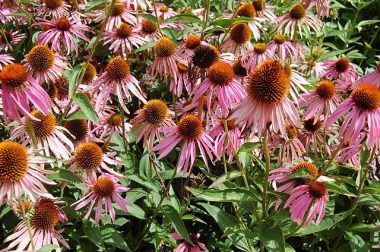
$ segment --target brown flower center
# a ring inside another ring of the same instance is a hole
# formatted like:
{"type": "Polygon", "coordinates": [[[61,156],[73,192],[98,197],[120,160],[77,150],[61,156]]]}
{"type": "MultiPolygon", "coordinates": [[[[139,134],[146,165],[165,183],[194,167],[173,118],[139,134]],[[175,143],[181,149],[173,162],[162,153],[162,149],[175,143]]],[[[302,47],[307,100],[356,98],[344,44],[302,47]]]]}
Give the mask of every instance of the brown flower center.
{"type": "Polygon", "coordinates": [[[117,16],[121,14],[125,11],[125,6],[122,4],[119,3],[115,4],[112,10],[111,15],[113,16],[117,16]]]}
{"type": "Polygon", "coordinates": [[[56,79],[54,83],[54,86],[57,88],[58,94],[57,94],[59,98],[66,98],[68,96],[69,90],[69,82],[63,77],[59,77],[61,78],[56,79]]]}
{"type": "Polygon", "coordinates": [[[0,182],[5,183],[10,183],[18,181],[27,173],[28,167],[28,155],[26,149],[21,145],[15,142],[0,142],[0,182]]]}
{"type": "Polygon", "coordinates": [[[0,33],[0,43],[11,43],[13,40],[13,36],[11,32],[4,30],[0,33]]]}
{"type": "MultiPolygon", "coordinates": [[[[83,76],[82,82],[86,84],[89,84],[95,77],[97,73],[96,68],[90,63],[88,63],[87,67],[83,76]]],[[[87,64],[85,63],[81,63],[81,66],[83,67],[87,64]]]]}
{"type": "Polygon", "coordinates": [[[240,16],[253,18],[257,16],[257,14],[254,6],[251,2],[247,2],[243,4],[238,8],[237,15],[240,16]]]}
{"type": "MultiPolygon", "coordinates": [[[[304,169],[308,170],[309,173],[315,178],[319,175],[317,167],[312,163],[308,162],[299,162],[299,163],[293,166],[292,174],[293,173],[294,173],[304,169]]],[[[298,185],[302,185],[306,184],[310,182],[310,179],[306,178],[296,178],[295,180],[298,185]]]]}
{"type": "Polygon", "coordinates": [[[207,45],[199,45],[194,51],[194,53],[192,57],[192,63],[196,66],[203,69],[208,68],[214,63],[218,61],[220,57],[220,53],[219,52],[215,47],[207,45]]]}
{"type": "Polygon", "coordinates": [[[170,39],[166,37],[163,37],[158,40],[153,49],[157,57],[168,57],[174,54],[176,49],[176,47],[174,43],[170,39]]]}
{"type": "Polygon", "coordinates": [[[306,11],[302,4],[298,3],[297,3],[290,9],[289,14],[289,15],[292,19],[299,20],[305,17],[306,15],[306,11]]]}
{"type": "Polygon", "coordinates": [[[71,28],[71,24],[69,20],[70,19],[64,18],[66,17],[62,17],[56,20],[56,25],[57,29],[61,30],[62,31],[67,31],[71,28]]]}
{"type": "Polygon", "coordinates": [[[155,126],[158,126],[162,124],[168,116],[168,108],[166,104],[162,101],[157,99],[154,99],[149,101],[144,105],[143,112],[146,122],[155,126]]]}
{"type": "Polygon", "coordinates": [[[322,183],[318,181],[314,181],[309,184],[309,193],[316,199],[323,197],[327,193],[327,189],[325,185],[322,183]]]}
{"type": "Polygon", "coordinates": [[[161,6],[159,10],[162,12],[166,12],[165,13],[169,11],[169,8],[167,6],[163,5],[164,6],[161,6]]]}
{"type": "Polygon", "coordinates": [[[55,203],[42,203],[44,204],[40,204],[34,208],[34,212],[30,220],[31,225],[35,228],[39,230],[50,230],[54,228],[58,222],[59,220],[58,215],[59,217],[59,213],[57,209],[54,204],[55,203]]]}
{"type": "Polygon", "coordinates": [[[274,36],[274,40],[277,44],[281,44],[285,43],[286,39],[284,35],[278,34],[274,36]]]}
{"type": "Polygon", "coordinates": [[[96,195],[103,197],[110,197],[113,193],[115,191],[115,187],[114,183],[110,178],[106,177],[100,177],[96,182],[93,187],[93,191],[94,191],[96,195]]]}
{"type": "Polygon", "coordinates": [[[112,113],[107,119],[108,124],[111,126],[122,126],[122,117],[118,114],[112,113]]]}
{"type": "Polygon", "coordinates": [[[47,46],[41,45],[35,45],[30,51],[27,57],[27,61],[32,69],[35,71],[46,71],[51,68],[54,64],[54,55],[53,51],[48,48],[47,46]]]}
{"type": "Polygon", "coordinates": [[[241,77],[243,77],[247,76],[247,72],[246,68],[244,68],[241,64],[241,62],[240,58],[235,60],[234,60],[232,64],[232,67],[235,75],[241,77]]]}
{"type": "Polygon", "coordinates": [[[239,23],[237,24],[236,24],[231,28],[230,35],[231,38],[236,44],[241,45],[251,40],[251,31],[247,24],[245,23],[239,23]]]}
{"type": "Polygon", "coordinates": [[[63,0],[44,0],[45,4],[46,7],[51,10],[55,10],[60,7],[62,6],[63,2],[63,0]]]}
{"type": "Polygon", "coordinates": [[[53,82],[49,82],[51,83],[44,83],[41,85],[43,89],[44,89],[49,96],[51,100],[52,100],[57,97],[58,93],[58,89],[57,88],[53,82]]]}
{"type": "Polygon", "coordinates": [[[286,124],[286,132],[289,139],[293,139],[297,137],[298,133],[298,130],[296,126],[288,124],[286,124]]]}
{"type": "Polygon", "coordinates": [[[144,21],[143,19],[141,26],[142,24],[142,30],[144,33],[151,34],[155,33],[158,29],[158,28],[157,24],[150,20],[146,18],[144,18],[144,21]]]}
{"type": "Polygon", "coordinates": [[[183,117],[182,117],[178,124],[178,131],[181,136],[186,139],[192,140],[195,139],[199,139],[203,131],[203,126],[201,121],[197,116],[190,114],[183,117]]]}
{"type": "Polygon", "coordinates": [[[88,131],[87,121],[82,119],[80,119],[76,120],[67,121],[62,125],[76,138],[74,139],[73,140],[71,136],[67,136],[73,141],[75,141],[79,142],[85,139],[87,135],[88,131]]]}
{"type": "Polygon", "coordinates": [[[179,72],[182,73],[187,73],[189,71],[189,67],[186,65],[182,63],[179,63],[177,66],[179,72]]]}
{"type": "Polygon", "coordinates": [[[341,57],[343,58],[338,59],[335,64],[335,68],[336,72],[341,73],[345,72],[349,67],[349,60],[346,58],[341,57]]]}
{"type": "Polygon", "coordinates": [[[194,245],[198,244],[199,240],[197,234],[189,233],[189,237],[190,239],[194,245]]]}
{"type": "Polygon", "coordinates": [[[265,52],[267,48],[266,44],[262,43],[258,43],[254,45],[254,52],[257,54],[261,54],[265,53],[265,52]]]}
{"type": "Polygon", "coordinates": [[[359,108],[363,110],[372,110],[376,109],[380,107],[380,89],[376,86],[373,84],[362,84],[355,88],[351,94],[352,99],[355,105],[359,108]]]}
{"type": "Polygon", "coordinates": [[[85,142],[87,143],[82,143],[77,149],[75,155],[75,161],[80,168],[84,170],[94,170],[98,168],[102,162],[103,160],[103,153],[101,148],[96,144],[92,142],[85,142]]]}
{"type": "Polygon", "coordinates": [[[260,11],[265,10],[265,4],[264,0],[253,0],[253,2],[252,3],[256,11],[260,11]]]}
{"type": "Polygon", "coordinates": [[[106,68],[107,73],[109,78],[114,81],[120,81],[124,79],[129,76],[130,72],[130,68],[127,62],[123,59],[119,57],[114,57],[116,58],[111,59],[106,68]]]}
{"type": "Polygon", "coordinates": [[[248,84],[248,89],[249,93],[253,99],[261,103],[266,104],[272,104],[280,101],[284,99],[288,95],[290,87],[290,81],[288,76],[286,72],[282,69],[280,64],[274,60],[267,60],[259,65],[254,71],[252,75],[249,77],[248,84]]]}
{"type": "Polygon", "coordinates": [[[321,80],[316,88],[316,92],[318,96],[322,99],[327,100],[331,99],[335,94],[336,90],[335,86],[333,82],[329,80],[321,80]]]}
{"type": "Polygon", "coordinates": [[[208,73],[208,77],[213,85],[224,85],[229,84],[232,80],[234,76],[234,72],[232,66],[229,64],[225,62],[216,62],[209,68],[208,73]]]}
{"type": "Polygon", "coordinates": [[[30,113],[34,116],[41,121],[26,119],[27,123],[25,124],[25,128],[26,130],[31,137],[32,133],[32,130],[30,126],[31,124],[35,135],[37,139],[41,139],[42,140],[52,135],[53,131],[55,130],[56,124],[56,120],[52,114],[48,113],[46,116],[41,112],[37,110],[35,110],[30,113]]]}
{"type": "Polygon", "coordinates": [[[192,49],[194,49],[200,45],[201,44],[201,40],[200,40],[199,36],[192,34],[187,37],[185,42],[186,48],[194,50],[192,49]]]}
{"type": "Polygon", "coordinates": [[[26,68],[22,65],[17,63],[15,64],[10,64],[3,67],[2,71],[0,71],[0,80],[2,84],[11,88],[15,88],[20,86],[24,84],[27,79],[28,75],[26,71],[26,68]]]}
{"type": "Polygon", "coordinates": [[[313,133],[319,130],[322,125],[322,121],[320,120],[318,120],[318,121],[314,123],[315,117],[311,117],[310,119],[304,121],[304,126],[305,130],[311,133],[313,133]]]}
{"type": "Polygon", "coordinates": [[[122,23],[119,27],[116,32],[117,37],[124,39],[129,37],[130,35],[131,37],[132,31],[131,26],[125,23],[122,23]]]}

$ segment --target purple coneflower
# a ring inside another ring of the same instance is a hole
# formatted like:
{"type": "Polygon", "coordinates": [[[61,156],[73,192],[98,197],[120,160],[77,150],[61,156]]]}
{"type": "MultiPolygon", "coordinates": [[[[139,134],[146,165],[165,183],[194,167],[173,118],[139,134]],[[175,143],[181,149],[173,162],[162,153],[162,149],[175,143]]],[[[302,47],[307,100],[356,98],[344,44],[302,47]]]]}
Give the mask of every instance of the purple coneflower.
{"type": "Polygon", "coordinates": [[[267,60],[259,65],[248,78],[248,83],[247,90],[248,96],[239,103],[230,118],[236,118],[237,123],[245,121],[250,125],[252,125],[252,131],[253,135],[257,131],[257,135],[262,136],[269,123],[275,132],[281,132],[282,136],[286,136],[286,129],[285,122],[288,121],[294,126],[299,127],[298,117],[298,113],[295,107],[288,97],[290,86],[290,81],[289,76],[279,63],[274,60],[267,60]]]}
{"type": "Polygon", "coordinates": [[[172,78],[170,85],[169,90],[178,97],[181,97],[183,90],[184,86],[188,94],[190,94],[193,90],[193,86],[194,86],[201,80],[196,80],[197,83],[194,83],[190,80],[189,75],[190,68],[186,65],[183,63],[178,63],[177,68],[178,66],[178,74],[177,79],[172,78]]]}
{"type": "Polygon", "coordinates": [[[42,25],[49,28],[42,32],[38,37],[37,42],[40,44],[47,45],[51,43],[51,49],[57,52],[61,52],[63,47],[66,49],[66,54],[70,55],[72,47],[73,49],[74,47],[76,54],[74,55],[78,56],[78,46],[76,41],[73,35],[74,35],[78,38],[82,39],[87,42],[91,41],[82,33],[78,30],[89,31],[93,30],[87,26],[82,24],[76,23],[74,19],[70,18],[62,17],[56,20],[52,21],[47,20],[43,19],[37,17],[36,19],[41,22],[34,23],[33,26],[42,25]]]}
{"type": "Polygon", "coordinates": [[[199,241],[200,235],[200,233],[195,234],[191,233],[189,233],[189,237],[193,244],[193,245],[190,244],[186,242],[184,238],[178,233],[173,233],[169,235],[176,240],[180,241],[181,242],[174,250],[174,252],[186,252],[190,251],[191,252],[195,252],[208,251],[204,243],[203,243],[199,241]]]}
{"type": "Polygon", "coordinates": [[[325,73],[323,77],[327,78],[332,80],[332,79],[336,78],[341,80],[345,82],[346,84],[350,84],[358,79],[358,74],[353,67],[347,58],[342,57],[336,60],[327,60],[323,62],[323,63],[326,68],[325,73]]]}
{"type": "Polygon", "coordinates": [[[297,51],[294,47],[292,43],[292,42],[286,40],[285,36],[280,34],[276,34],[273,39],[268,45],[268,50],[272,51],[273,53],[277,54],[282,61],[286,61],[289,58],[291,60],[297,57],[297,51]]]}
{"type": "Polygon", "coordinates": [[[345,141],[349,141],[352,139],[357,139],[364,127],[368,128],[367,139],[367,145],[369,148],[375,145],[379,146],[380,142],[380,89],[372,84],[361,84],[353,90],[349,98],[342,102],[326,122],[326,127],[328,127],[344,115],[348,113],[340,129],[339,136],[340,137],[344,136],[345,141]]]}
{"type": "Polygon", "coordinates": [[[107,133],[109,134],[108,139],[111,140],[114,133],[115,133],[121,136],[125,137],[128,141],[128,133],[132,127],[133,126],[124,119],[125,133],[125,135],[123,136],[123,122],[122,117],[121,115],[116,113],[110,112],[106,117],[105,119],[99,121],[99,125],[92,129],[90,133],[91,134],[99,140],[99,142],[103,141],[106,137],[107,133]]]}
{"type": "Polygon", "coordinates": [[[96,202],[95,222],[99,224],[100,217],[102,216],[102,210],[103,200],[104,198],[105,209],[105,213],[104,218],[108,214],[110,215],[112,222],[115,222],[116,217],[115,210],[112,204],[112,201],[115,201],[118,206],[125,212],[127,212],[127,206],[132,204],[130,202],[119,195],[120,193],[129,191],[129,188],[118,183],[119,179],[116,177],[105,173],[97,178],[90,177],[85,183],[90,191],[81,199],[75,202],[72,206],[76,205],[75,210],[79,210],[89,204],[90,204],[89,209],[83,219],[88,219],[96,202]]]}
{"type": "Polygon", "coordinates": [[[262,18],[269,21],[275,21],[276,17],[272,10],[271,9],[272,7],[267,5],[265,2],[265,0],[253,0],[252,3],[256,11],[258,17],[262,18]]]}
{"type": "Polygon", "coordinates": [[[7,65],[12,63],[14,60],[14,58],[8,54],[0,54],[0,70],[2,70],[3,66],[3,65],[7,65]]]}
{"type": "Polygon", "coordinates": [[[67,162],[71,166],[67,169],[74,172],[78,169],[81,169],[80,177],[82,177],[82,171],[86,173],[87,177],[92,179],[96,178],[97,172],[104,173],[104,171],[117,177],[121,177],[122,175],[116,172],[108,166],[113,165],[122,165],[122,162],[114,158],[117,153],[107,152],[105,153],[100,146],[93,142],[86,142],[81,144],[77,147],[74,156],[67,162]]]}
{"type": "Polygon", "coordinates": [[[46,178],[43,174],[49,172],[38,166],[48,161],[44,158],[35,156],[35,151],[28,150],[23,146],[15,142],[1,142],[0,145],[0,206],[5,202],[11,203],[14,196],[18,202],[22,202],[22,195],[27,195],[32,201],[36,201],[37,196],[52,197],[47,191],[42,183],[52,185],[56,183],[46,178]]]}
{"type": "Polygon", "coordinates": [[[105,33],[103,38],[104,44],[110,44],[109,50],[113,50],[114,54],[119,54],[126,55],[127,52],[132,53],[133,48],[137,48],[147,42],[147,40],[139,35],[136,31],[136,29],[133,29],[130,25],[123,22],[118,28],[111,31],[105,33]]]}
{"type": "Polygon", "coordinates": [[[306,29],[310,33],[311,29],[317,32],[321,30],[321,21],[308,14],[306,9],[301,3],[297,3],[290,9],[288,13],[278,18],[279,23],[276,28],[277,31],[285,27],[284,33],[290,35],[293,39],[298,30],[299,35],[302,37],[302,28],[306,29]]]}
{"type": "Polygon", "coordinates": [[[146,103],[145,99],[141,92],[142,92],[137,79],[131,75],[130,67],[127,62],[123,59],[119,57],[115,57],[110,60],[108,64],[104,73],[92,83],[91,88],[93,93],[97,93],[97,98],[95,108],[96,112],[103,111],[107,103],[110,98],[110,93],[117,95],[120,106],[128,113],[129,112],[124,102],[125,97],[129,102],[132,98],[130,92],[139,99],[143,102],[146,103]]]}
{"type": "MultiPolygon", "coordinates": [[[[4,242],[13,241],[8,246],[6,250],[7,251],[17,246],[17,251],[33,251],[31,242],[34,242],[34,249],[38,250],[47,245],[52,244],[58,245],[61,244],[68,248],[70,248],[68,244],[60,234],[60,231],[55,230],[56,225],[60,222],[65,222],[67,219],[63,211],[57,206],[53,200],[42,198],[32,206],[34,210],[30,218],[30,230],[33,237],[33,241],[30,240],[29,228],[25,220],[22,220],[16,227],[14,233],[6,238],[4,242]]],[[[60,252],[61,250],[59,247],[54,250],[60,252]]]]}
{"type": "MultiPolygon", "coordinates": [[[[136,17],[132,14],[131,10],[129,10],[130,6],[129,6],[124,2],[116,2],[111,11],[111,14],[106,25],[105,31],[111,31],[115,28],[117,28],[124,22],[128,23],[133,25],[137,23],[137,21],[136,17]]],[[[95,22],[99,22],[104,21],[104,15],[101,15],[101,14],[96,17],[95,22]]]]}
{"type": "Polygon", "coordinates": [[[316,225],[319,225],[325,214],[326,204],[329,199],[329,195],[326,186],[321,182],[317,181],[313,181],[307,184],[298,186],[292,191],[290,196],[284,206],[284,208],[290,207],[291,219],[295,221],[299,224],[302,223],[309,208],[310,208],[308,216],[306,216],[306,221],[304,225],[306,226],[310,224],[314,217],[318,214],[318,217],[316,221],[316,225]]]}
{"type": "Polygon", "coordinates": [[[335,85],[332,81],[328,80],[321,80],[314,90],[304,93],[300,95],[299,103],[301,108],[308,107],[304,113],[304,116],[306,120],[310,119],[311,117],[315,118],[316,123],[322,115],[327,119],[335,110],[339,102],[339,98],[336,93],[335,85]]]}
{"type": "Polygon", "coordinates": [[[229,109],[233,108],[236,104],[246,97],[246,92],[244,86],[234,78],[233,78],[235,74],[231,65],[227,63],[219,61],[215,63],[209,68],[207,73],[207,77],[201,84],[196,87],[195,92],[194,101],[196,102],[203,97],[203,96],[207,91],[208,95],[207,107],[210,112],[211,106],[211,101],[212,97],[216,97],[221,107],[223,115],[228,115],[229,109]]]}
{"type": "Polygon", "coordinates": [[[163,3],[158,3],[156,4],[157,12],[157,16],[163,20],[176,16],[177,14],[173,9],[168,7],[168,6],[163,3]]]}
{"type": "Polygon", "coordinates": [[[63,0],[43,0],[43,5],[39,7],[38,7],[36,15],[39,17],[43,16],[44,17],[50,17],[50,15],[53,19],[57,19],[62,17],[66,17],[70,16],[70,10],[69,12],[70,5],[68,4],[63,0]]]}
{"type": "Polygon", "coordinates": [[[330,12],[328,0],[302,0],[302,4],[303,3],[307,6],[306,9],[308,9],[315,5],[315,7],[317,14],[318,17],[328,17],[330,12]]]}
{"type": "Polygon", "coordinates": [[[241,57],[242,66],[246,68],[248,72],[249,73],[254,72],[253,71],[256,67],[256,66],[269,59],[276,59],[278,58],[276,54],[272,51],[268,50],[267,45],[263,43],[258,43],[254,45],[253,49],[249,50],[243,54],[242,59],[241,57]]]}
{"type": "Polygon", "coordinates": [[[226,40],[221,46],[220,49],[224,52],[230,52],[237,56],[243,54],[247,51],[251,49],[252,49],[251,38],[251,31],[249,27],[246,23],[236,23],[238,24],[233,25],[231,29],[230,28],[229,36],[226,40]]]}
{"type": "Polygon", "coordinates": [[[177,64],[183,62],[175,53],[176,49],[176,45],[167,37],[163,37],[158,40],[153,49],[156,57],[155,59],[149,67],[148,70],[149,75],[154,78],[157,76],[164,79],[164,80],[168,85],[168,79],[172,78],[177,79],[178,73],[178,69],[177,64]]]}
{"type": "Polygon", "coordinates": [[[37,110],[31,111],[31,114],[36,120],[25,119],[24,123],[13,130],[11,136],[11,140],[19,139],[22,145],[26,146],[29,145],[29,146],[33,144],[32,137],[33,133],[36,140],[37,149],[42,151],[46,156],[51,156],[52,153],[57,159],[67,159],[71,156],[71,152],[73,151],[74,147],[71,141],[65,136],[64,131],[67,135],[68,130],[61,126],[58,126],[55,118],[50,112],[46,115],[37,110]]]}
{"type": "Polygon", "coordinates": [[[35,45],[29,52],[27,56],[24,57],[25,65],[29,73],[40,83],[54,81],[62,76],[64,71],[67,70],[66,58],[59,55],[55,53],[45,45],[35,45]]]}
{"type": "Polygon", "coordinates": [[[158,159],[160,159],[169,154],[170,151],[174,148],[181,142],[183,142],[179,159],[177,167],[177,171],[183,171],[183,173],[191,172],[194,163],[196,158],[197,150],[197,146],[206,165],[208,164],[207,159],[213,160],[214,147],[212,145],[213,140],[211,138],[204,130],[201,120],[197,116],[189,114],[181,118],[177,126],[172,127],[165,129],[166,136],[160,143],[153,148],[153,151],[158,151],[159,156],[158,159]]]}
{"type": "Polygon", "coordinates": [[[11,64],[4,66],[0,74],[0,81],[2,85],[3,111],[5,114],[21,123],[21,118],[18,112],[21,112],[24,116],[37,120],[30,112],[30,108],[28,102],[28,100],[45,115],[50,111],[51,105],[51,101],[49,96],[46,92],[31,75],[27,73],[26,68],[20,64],[11,64]]]}
{"type": "Polygon", "coordinates": [[[161,140],[160,136],[162,133],[163,129],[174,127],[175,123],[170,119],[169,115],[173,115],[174,113],[168,109],[167,105],[162,101],[157,99],[155,99],[147,102],[142,109],[136,111],[136,117],[132,121],[135,128],[139,126],[139,128],[136,139],[137,144],[144,136],[143,142],[143,146],[148,148],[149,152],[153,150],[153,146],[155,139],[161,140]]]}
{"type": "Polygon", "coordinates": [[[189,34],[191,35],[187,36],[184,43],[177,48],[176,54],[184,60],[190,62],[195,50],[199,45],[204,44],[208,44],[206,43],[201,41],[199,37],[200,36],[198,36],[194,34],[189,34]]]}
{"type": "Polygon", "coordinates": [[[0,30],[0,50],[8,51],[9,50],[13,50],[13,46],[20,42],[25,36],[26,35],[18,32],[20,31],[11,32],[6,30],[2,30],[1,32],[0,30]]]}
{"type": "Polygon", "coordinates": [[[154,22],[147,18],[141,18],[139,22],[136,30],[142,37],[149,41],[156,41],[162,36],[159,29],[158,30],[158,25],[154,22]]]}
{"type": "Polygon", "coordinates": [[[355,82],[352,86],[352,88],[355,88],[361,84],[366,83],[371,83],[375,85],[380,88],[380,62],[379,62],[376,70],[363,76],[355,82]]]}
{"type": "Polygon", "coordinates": [[[256,41],[260,40],[260,32],[263,28],[262,24],[259,22],[263,22],[265,19],[257,17],[257,13],[254,6],[251,2],[248,2],[244,3],[238,8],[237,13],[238,16],[252,18],[252,20],[247,23],[249,28],[250,28],[256,41]]]}

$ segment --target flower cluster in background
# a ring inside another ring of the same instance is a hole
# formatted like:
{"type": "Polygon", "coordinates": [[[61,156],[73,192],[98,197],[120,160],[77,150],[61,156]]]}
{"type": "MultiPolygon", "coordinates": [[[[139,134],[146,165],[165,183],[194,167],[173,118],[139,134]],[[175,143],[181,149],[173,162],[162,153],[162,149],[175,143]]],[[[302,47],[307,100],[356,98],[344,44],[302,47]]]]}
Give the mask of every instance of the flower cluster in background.
{"type": "Polygon", "coordinates": [[[380,125],[380,69],[378,44],[380,16],[375,10],[372,20],[365,20],[361,13],[370,8],[380,10],[378,2],[313,0],[291,1],[190,1],[159,2],[147,0],[56,0],[24,1],[0,0],[0,251],[96,250],[151,251],[302,251],[366,251],[379,245],[379,207],[380,125]],[[354,11],[355,19],[346,21],[351,14],[348,2],[354,11]]]}

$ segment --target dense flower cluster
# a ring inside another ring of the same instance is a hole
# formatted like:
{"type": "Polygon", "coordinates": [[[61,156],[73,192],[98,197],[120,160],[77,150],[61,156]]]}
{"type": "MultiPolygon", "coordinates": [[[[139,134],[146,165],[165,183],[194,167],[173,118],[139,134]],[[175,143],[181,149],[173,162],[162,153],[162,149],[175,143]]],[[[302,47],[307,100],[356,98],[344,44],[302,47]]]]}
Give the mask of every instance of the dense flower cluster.
{"type": "MultiPolygon", "coordinates": [[[[167,5],[146,0],[82,1],[45,0],[32,3],[0,0],[0,115],[8,133],[0,144],[0,206],[10,205],[21,221],[4,240],[5,250],[36,251],[49,244],[58,245],[56,249],[75,247],[76,239],[82,239],[72,229],[82,221],[102,227],[110,221],[117,227],[128,222],[127,214],[135,217],[141,206],[157,208],[152,217],[143,214],[140,219],[149,219],[139,235],[136,250],[148,232],[166,233],[165,237],[148,243],[168,243],[178,251],[207,251],[206,245],[216,248],[215,241],[205,245],[204,238],[192,224],[193,233],[183,232],[181,224],[174,224],[175,232],[167,225],[167,221],[151,226],[162,206],[166,219],[176,218],[166,207],[172,209],[184,219],[204,222],[194,215],[202,213],[191,205],[191,193],[203,200],[227,202],[231,201],[238,220],[236,226],[220,225],[227,238],[237,234],[254,235],[257,231],[234,230],[266,222],[282,208],[296,224],[295,231],[287,230],[291,236],[303,227],[320,224],[327,213],[333,214],[336,192],[344,192],[347,200],[352,193],[336,184],[337,179],[359,189],[348,210],[353,211],[357,204],[370,168],[375,170],[379,166],[380,126],[380,66],[366,74],[345,53],[322,59],[313,48],[324,27],[323,18],[330,15],[328,0],[307,0],[288,6],[286,11],[281,11],[261,0],[243,3],[234,10],[216,16],[210,10],[210,2],[202,9],[177,11],[167,5]],[[253,206],[249,211],[236,200],[223,195],[217,197],[218,190],[213,190],[210,195],[195,192],[200,188],[206,190],[204,175],[214,182],[210,187],[228,191],[241,186],[241,178],[253,206]],[[356,180],[335,174],[338,164],[360,171],[356,180]],[[173,189],[173,179],[184,178],[178,191],[173,189]],[[189,204],[177,206],[176,193],[189,204]],[[185,17],[200,21],[201,25],[189,24],[185,17]],[[252,200],[252,194],[260,194],[260,200],[252,200]],[[239,174],[228,172],[238,168],[239,174]],[[68,237],[64,229],[72,230],[68,237]],[[148,188],[145,193],[138,185],[148,188]],[[157,194],[161,184],[162,196],[157,194]],[[236,185],[229,181],[238,178],[236,185]]],[[[254,239],[245,238],[251,251],[254,239]]],[[[212,217],[218,213],[205,208],[212,217]]]]}

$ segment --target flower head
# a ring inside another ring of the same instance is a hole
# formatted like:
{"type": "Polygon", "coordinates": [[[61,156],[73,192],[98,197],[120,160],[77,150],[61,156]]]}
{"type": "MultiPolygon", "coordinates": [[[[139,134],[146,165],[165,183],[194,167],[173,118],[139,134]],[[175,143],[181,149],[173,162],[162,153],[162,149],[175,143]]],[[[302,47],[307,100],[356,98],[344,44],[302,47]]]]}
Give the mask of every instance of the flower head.
{"type": "Polygon", "coordinates": [[[204,243],[203,243],[199,241],[200,235],[200,233],[195,234],[191,233],[189,235],[190,240],[192,241],[193,245],[192,245],[185,241],[185,239],[178,233],[173,233],[169,235],[175,239],[180,241],[181,242],[178,246],[174,251],[175,252],[189,251],[194,252],[208,251],[204,243]]]}

